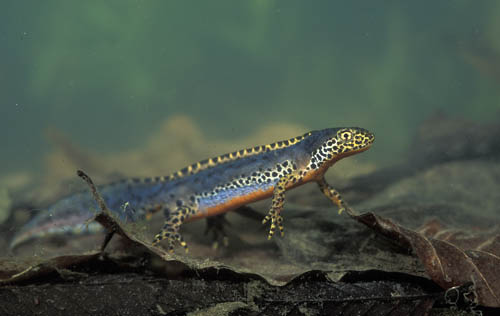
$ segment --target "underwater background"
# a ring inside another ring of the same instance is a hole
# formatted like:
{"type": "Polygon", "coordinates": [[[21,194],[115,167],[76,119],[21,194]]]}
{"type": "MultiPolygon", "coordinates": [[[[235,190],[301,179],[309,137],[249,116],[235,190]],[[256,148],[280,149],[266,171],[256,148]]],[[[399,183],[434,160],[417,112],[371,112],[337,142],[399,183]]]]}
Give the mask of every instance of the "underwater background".
{"type": "Polygon", "coordinates": [[[228,314],[231,307],[240,315],[268,310],[270,315],[284,314],[291,305],[310,314],[350,314],[332,311],[334,302],[346,310],[375,312],[355,304],[383,305],[391,313],[408,309],[454,311],[461,305],[446,295],[456,292],[471,313],[477,305],[500,315],[500,207],[500,1],[335,1],[255,0],[167,1],[155,0],[65,1],[4,1],[0,5],[0,303],[0,314],[81,314],[183,314],[190,311],[200,314],[228,314]],[[183,184],[222,182],[225,177],[185,178],[175,188],[161,178],[200,160],[297,136],[314,129],[358,126],[376,134],[370,150],[335,163],[324,176],[333,189],[321,192],[313,182],[287,192],[283,215],[286,234],[267,240],[269,225],[261,222],[276,200],[266,199],[227,213],[225,219],[196,220],[180,227],[190,253],[177,246],[173,254],[167,254],[168,243],[151,244],[170,214],[163,204],[152,204],[159,195],[148,186],[153,180],[179,209],[191,189],[183,184]],[[108,199],[108,206],[93,207],[92,187],[75,174],[82,169],[108,199]],[[338,213],[333,188],[340,193],[347,206],[341,217],[338,213]],[[346,300],[324,289],[338,289],[346,300]]]}
{"type": "MultiPolygon", "coordinates": [[[[500,3],[496,1],[408,2],[393,1],[375,2],[325,1],[156,1],[122,0],[77,2],[69,1],[4,1],[0,23],[0,148],[0,171],[3,176],[20,170],[41,171],[44,167],[44,156],[52,149],[46,130],[56,129],[78,144],[104,153],[137,148],[170,117],[181,114],[190,117],[208,138],[229,140],[252,133],[276,122],[287,122],[301,126],[306,130],[340,126],[360,126],[374,131],[377,136],[376,146],[364,158],[384,164],[392,164],[402,160],[418,125],[437,111],[481,122],[497,120],[500,107],[500,3]]],[[[281,135],[283,139],[294,135],[281,135]]]]}
{"type": "MultiPolygon", "coordinates": [[[[415,134],[425,138],[426,126],[440,124],[440,117],[453,117],[480,125],[498,121],[500,106],[500,3],[496,1],[411,2],[389,1],[375,3],[340,1],[155,1],[122,0],[118,1],[43,1],[4,1],[0,23],[0,224],[20,208],[29,211],[13,221],[20,224],[53,201],[82,187],[75,169],[85,169],[100,185],[123,177],[164,175],[201,159],[248,147],[301,135],[306,131],[330,127],[359,126],[374,132],[377,140],[369,152],[349,159],[348,168],[334,168],[337,175],[349,177],[383,167],[404,164],[412,159],[415,134]]],[[[19,228],[9,226],[0,229],[10,235],[19,228]]]]}

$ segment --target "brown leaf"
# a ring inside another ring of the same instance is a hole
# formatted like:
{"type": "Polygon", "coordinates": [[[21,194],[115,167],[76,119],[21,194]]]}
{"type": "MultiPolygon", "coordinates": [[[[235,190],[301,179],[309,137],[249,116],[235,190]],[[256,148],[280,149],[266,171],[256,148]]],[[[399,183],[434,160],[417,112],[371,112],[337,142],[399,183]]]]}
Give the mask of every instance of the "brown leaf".
{"type": "Polygon", "coordinates": [[[478,229],[476,231],[448,230],[437,221],[430,221],[417,231],[410,230],[397,224],[390,220],[369,212],[358,215],[351,213],[352,217],[403,246],[413,250],[425,266],[426,271],[433,281],[445,289],[461,285],[470,281],[474,283],[478,304],[490,307],[500,307],[500,235],[497,228],[486,231],[478,229]]]}

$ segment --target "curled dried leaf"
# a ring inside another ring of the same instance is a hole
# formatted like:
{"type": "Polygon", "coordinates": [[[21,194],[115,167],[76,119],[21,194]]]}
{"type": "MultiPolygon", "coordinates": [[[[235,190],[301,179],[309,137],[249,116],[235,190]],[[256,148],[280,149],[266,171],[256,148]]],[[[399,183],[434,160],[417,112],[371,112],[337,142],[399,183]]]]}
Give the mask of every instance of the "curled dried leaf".
{"type": "Polygon", "coordinates": [[[353,213],[350,214],[353,218],[403,246],[414,251],[424,265],[427,273],[435,282],[445,289],[464,284],[468,282],[473,282],[478,302],[481,305],[491,307],[500,307],[500,234],[498,228],[491,229],[486,231],[479,230],[475,231],[449,230],[436,221],[429,222],[417,231],[411,230],[397,224],[390,220],[369,212],[358,215],[353,213]]]}

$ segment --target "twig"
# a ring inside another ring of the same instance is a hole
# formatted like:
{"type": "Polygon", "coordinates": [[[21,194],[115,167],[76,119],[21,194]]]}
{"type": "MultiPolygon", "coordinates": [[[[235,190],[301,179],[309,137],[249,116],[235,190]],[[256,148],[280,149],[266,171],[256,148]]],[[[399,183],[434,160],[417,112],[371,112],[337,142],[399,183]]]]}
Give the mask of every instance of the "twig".
{"type": "Polygon", "coordinates": [[[128,237],[118,223],[114,219],[112,216],[110,216],[111,213],[107,207],[105,201],[99,193],[91,178],[81,170],[77,170],[77,175],[83,179],[88,185],[94,198],[98,204],[101,211],[93,218],[105,228],[107,232],[103,242],[101,246],[101,252],[103,252],[115,233],[119,234],[123,237],[128,239],[128,237]]]}

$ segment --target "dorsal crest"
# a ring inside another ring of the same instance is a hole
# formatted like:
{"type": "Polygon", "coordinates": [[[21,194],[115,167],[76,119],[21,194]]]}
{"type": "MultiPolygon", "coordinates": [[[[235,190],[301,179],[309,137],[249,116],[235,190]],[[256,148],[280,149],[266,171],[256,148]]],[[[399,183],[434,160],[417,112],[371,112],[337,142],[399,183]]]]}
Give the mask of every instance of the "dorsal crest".
{"type": "Polygon", "coordinates": [[[285,140],[276,142],[270,144],[257,146],[229,153],[200,161],[190,165],[167,176],[163,176],[147,178],[135,178],[130,181],[137,182],[150,182],[171,181],[195,174],[206,169],[232,161],[266,152],[282,149],[296,144],[300,142],[304,139],[312,135],[312,131],[302,135],[285,140]]]}

